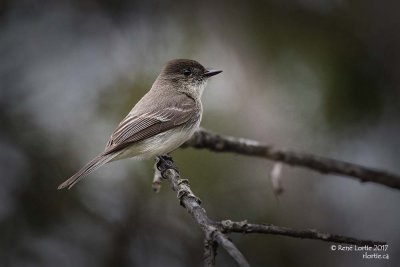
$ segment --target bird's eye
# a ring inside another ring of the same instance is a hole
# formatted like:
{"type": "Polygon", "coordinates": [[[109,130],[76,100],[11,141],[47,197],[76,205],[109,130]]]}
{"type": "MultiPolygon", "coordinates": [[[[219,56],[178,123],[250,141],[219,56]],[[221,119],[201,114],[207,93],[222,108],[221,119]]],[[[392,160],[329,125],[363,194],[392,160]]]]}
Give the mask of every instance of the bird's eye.
{"type": "Polygon", "coordinates": [[[192,73],[193,72],[189,69],[185,69],[183,72],[184,75],[187,76],[191,75],[192,73]]]}

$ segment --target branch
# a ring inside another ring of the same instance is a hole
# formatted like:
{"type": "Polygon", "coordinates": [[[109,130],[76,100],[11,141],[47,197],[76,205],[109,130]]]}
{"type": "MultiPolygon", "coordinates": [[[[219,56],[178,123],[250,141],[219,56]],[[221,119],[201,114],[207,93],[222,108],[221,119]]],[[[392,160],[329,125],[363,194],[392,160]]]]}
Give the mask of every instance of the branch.
{"type": "Polygon", "coordinates": [[[298,238],[302,238],[315,239],[330,242],[363,245],[370,245],[387,244],[384,242],[366,240],[359,240],[354,238],[319,232],[315,230],[296,230],[284,227],[269,225],[247,223],[246,221],[240,222],[233,222],[229,220],[218,222],[211,220],[207,215],[205,210],[201,207],[199,198],[194,195],[189,186],[188,180],[180,178],[180,174],[173,164],[172,158],[165,156],[157,158],[156,168],[161,172],[161,177],[169,182],[173,190],[177,192],[177,197],[180,201],[181,205],[186,209],[199,226],[205,235],[204,248],[204,256],[205,266],[215,266],[215,260],[217,245],[222,246],[241,267],[249,267],[249,264],[242,254],[232,242],[228,239],[224,233],[230,233],[234,232],[243,233],[258,233],[280,235],[288,236],[298,238]]]}
{"type": "Polygon", "coordinates": [[[207,267],[211,267],[215,266],[215,260],[217,253],[218,243],[214,241],[211,237],[206,237],[204,241],[204,266],[207,267]]]}
{"type": "MultiPolygon", "coordinates": [[[[241,267],[251,267],[242,254],[230,240],[219,230],[214,225],[216,224],[210,219],[209,219],[204,209],[200,205],[200,199],[193,194],[189,186],[188,180],[184,179],[180,179],[179,173],[173,163],[172,158],[164,156],[165,157],[158,157],[157,168],[161,172],[162,178],[166,179],[170,184],[173,190],[177,192],[177,196],[182,206],[186,208],[186,209],[201,228],[207,239],[213,240],[225,249],[238,264],[241,267]]],[[[210,259],[210,255],[205,255],[205,259],[210,259]]],[[[214,253],[211,257],[215,257],[214,253]]],[[[209,252],[209,249],[204,252],[209,252]]]]}
{"type": "Polygon", "coordinates": [[[332,174],[341,175],[359,180],[362,182],[373,182],[393,188],[400,189],[400,176],[395,174],[350,163],[306,153],[284,150],[274,149],[272,146],[264,145],[256,141],[240,138],[225,136],[209,132],[203,129],[199,129],[190,140],[185,143],[182,147],[191,147],[199,149],[208,149],[217,152],[230,152],[250,156],[260,157],[274,161],[281,162],[291,165],[307,168],[325,174],[332,174]]]}
{"type": "Polygon", "coordinates": [[[312,229],[301,230],[297,230],[289,228],[272,225],[259,224],[247,223],[247,221],[238,222],[234,222],[229,220],[218,222],[218,226],[222,232],[227,233],[235,232],[238,233],[257,233],[288,236],[296,238],[307,239],[311,239],[337,243],[351,244],[355,245],[364,246],[384,245],[387,242],[367,240],[362,240],[344,236],[322,232],[312,229]]]}

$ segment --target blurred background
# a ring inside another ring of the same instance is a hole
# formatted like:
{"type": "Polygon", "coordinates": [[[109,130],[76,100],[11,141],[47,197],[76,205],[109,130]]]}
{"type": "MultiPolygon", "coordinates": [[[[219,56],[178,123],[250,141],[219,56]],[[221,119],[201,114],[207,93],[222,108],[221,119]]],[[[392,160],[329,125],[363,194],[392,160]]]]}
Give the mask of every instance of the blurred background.
{"type": "MultiPolygon", "coordinates": [[[[166,61],[175,58],[188,58],[197,60],[206,66],[225,70],[209,82],[203,97],[205,111],[202,126],[215,132],[254,139],[281,148],[295,149],[399,173],[400,129],[400,34],[399,1],[335,0],[203,1],[196,3],[187,1],[71,0],[59,1],[1,0],[0,8],[0,266],[202,266],[203,238],[201,231],[178,202],[166,183],[159,194],[152,193],[153,161],[126,160],[106,165],[68,191],[57,191],[56,187],[102,150],[118,123],[149,88],[166,61]]],[[[183,176],[190,179],[193,191],[201,198],[209,216],[216,220],[227,219],[269,223],[296,228],[311,228],[361,238],[388,241],[390,260],[363,260],[360,252],[331,252],[329,243],[265,235],[231,235],[232,239],[253,266],[400,266],[400,235],[399,192],[376,184],[362,184],[355,180],[316,173],[303,169],[284,166],[282,176],[285,194],[275,197],[268,177],[273,163],[261,159],[189,149],[173,153],[183,176]]],[[[236,266],[221,248],[217,258],[217,266],[236,266]]]]}

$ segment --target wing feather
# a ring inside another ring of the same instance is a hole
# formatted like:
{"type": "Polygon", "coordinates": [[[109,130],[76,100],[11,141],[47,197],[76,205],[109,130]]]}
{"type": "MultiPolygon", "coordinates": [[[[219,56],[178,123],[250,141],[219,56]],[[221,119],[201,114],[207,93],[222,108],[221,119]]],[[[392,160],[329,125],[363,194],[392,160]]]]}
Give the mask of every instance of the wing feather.
{"type": "Polygon", "coordinates": [[[165,106],[162,110],[159,109],[144,113],[136,112],[134,110],[126,116],[111,136],[109,141],[105,149],[105,154],[109,154],[120,150],[136,142],[141,141],[165,131],[169,130],[185,123],[191,120],[197,120],[199,117],[200,109],[194,100],[188,97],[186,97],[165,106]]]}

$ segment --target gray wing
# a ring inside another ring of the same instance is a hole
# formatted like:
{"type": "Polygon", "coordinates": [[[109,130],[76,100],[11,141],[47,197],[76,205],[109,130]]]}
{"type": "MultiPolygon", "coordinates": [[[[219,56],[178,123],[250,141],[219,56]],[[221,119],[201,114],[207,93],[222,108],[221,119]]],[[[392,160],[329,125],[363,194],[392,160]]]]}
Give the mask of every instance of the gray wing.
{"type": "Polygon", "coordinates": [[[148,138],[181,125],[191,120],[197,120],[200,115],[199,109],[194,100],[188,97],[180,98],[181,101],[172,103],[162,108],[154,109],[146,113],[139,114],[136,112],[132,112],[119,124],[117,128],[111,136],[104,153],[109,154],[120,150],[134,143],[148,138]]]}

